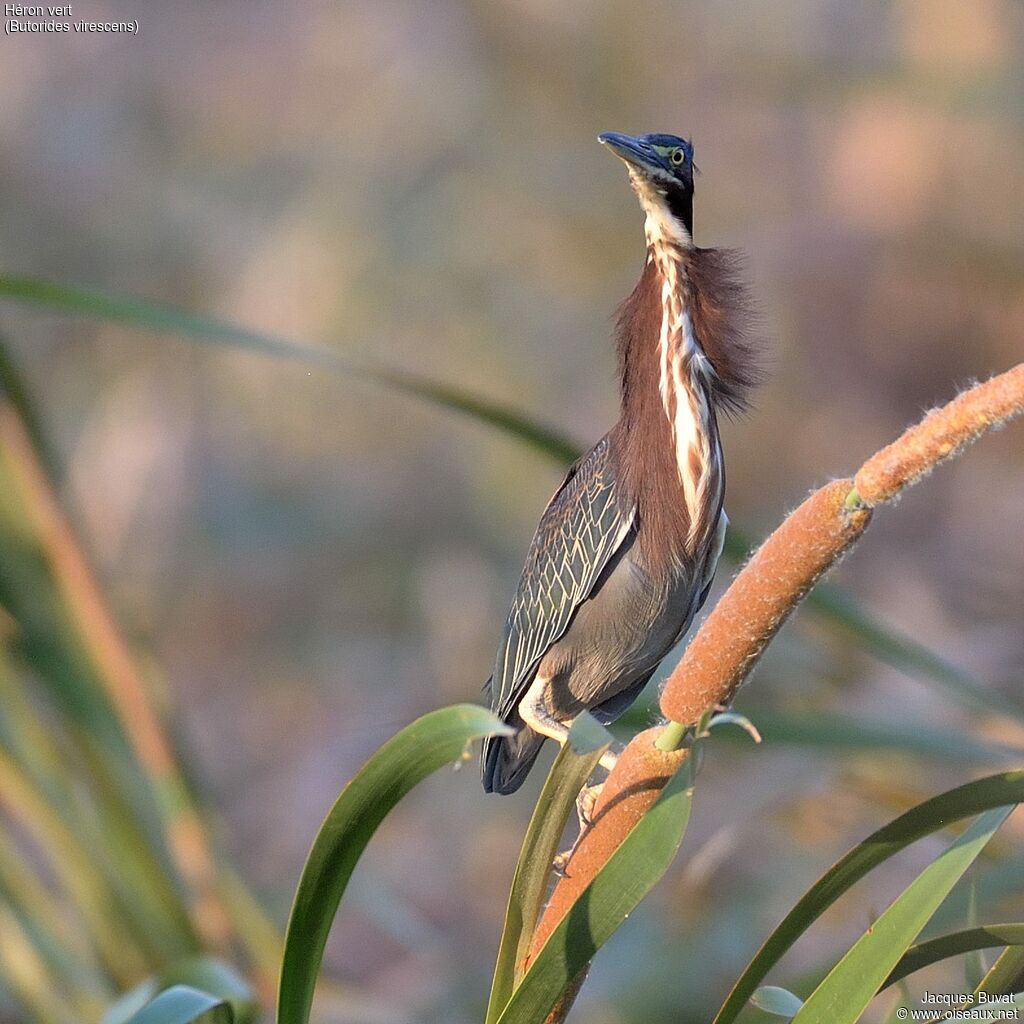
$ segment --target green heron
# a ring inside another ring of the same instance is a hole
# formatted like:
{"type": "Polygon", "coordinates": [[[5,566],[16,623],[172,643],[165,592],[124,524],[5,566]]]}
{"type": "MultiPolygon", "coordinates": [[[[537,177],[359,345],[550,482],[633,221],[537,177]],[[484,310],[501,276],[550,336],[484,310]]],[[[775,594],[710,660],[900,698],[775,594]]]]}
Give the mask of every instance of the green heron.
{"type": "MultiPolygon", "coordinates": [[[[720,411],[741,409],[754,380],[752,350],[747,338],[746,293],[739,280],[734,253],[696,247],[692,239],[694,168],[692,143],[667,133],[632,137],[608,131],[598,139],[624,162],[645,215],[646,257],[639,283],[618,310],[617,331],[622,413],[614,427],[571,467],[540,519],[503,632],[493,674],[485,687],[493,710],[516,730],[514,735],[487,739],[481,759],[484,790],[505,794],[518,790],[547,737],[564,744],[572,719],[586,708],[605,725],[620,716],[634,701],[668,652],[680,641],[708,595],[728,526],[723,506],[724,464],[717,420],[720,411]]],[[[613,767],[615,754],[602,757],[602,767],[613,767]]]]}

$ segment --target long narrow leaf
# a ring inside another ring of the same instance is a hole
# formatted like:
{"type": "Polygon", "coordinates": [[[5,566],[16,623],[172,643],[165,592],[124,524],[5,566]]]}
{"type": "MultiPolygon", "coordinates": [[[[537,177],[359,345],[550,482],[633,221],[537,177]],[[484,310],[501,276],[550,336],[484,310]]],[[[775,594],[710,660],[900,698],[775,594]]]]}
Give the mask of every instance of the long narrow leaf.
{"type": "MultiPolygon", "coordinates": [[[[992,690],[973,675],[945,659],[914,639],[890,628],[869,613],[851,594],[835,584],[827,581],[817,585],[805,599],[808,610],[849,636],[859,647],[869,652],[883,663],[927,684],[936,686],[964,706],[974,711],[983,710],[1024,720],[1024,705],[992,690]]],[[[738,527],[730,524],[723,553],[735,562],[743,563],[756,545],[752,538],[738,527]]]]}
{"type": "Polygon", "coordinates": [[[71,286],[31,276],[0,275],[0,296],[52,310],[98,318],[148,330],[175,333],[194,340],[251,350],[268,356],[317,366],[332,372],[374,381],[480,420],[521,439],[553,458],[566,463],[579,455],[579,448],[562,434],[543,425],[512,408],[417,375],[349,357],[327,347],[290,339],[242,327],[166,304],[152,302],[71,286]]]}
{"type": "Polygon", "coordinates": [[[886,988],[915,972],[940,961],[976,950],[1010,946],[1024,946],[1024,923],[1009,923],[975,927],[944,935],[920,943],[909,948],[881,987],[886,988]]]}
{"type": "Polygon", "coordinates": [[[716,1016],[713,1024],[732,1024],[750,997],[773,967],[793,944],[838,898],[875,867],[918,839],[942,829],[953,823],[989,810],[1024,801],[1024,772],[1017,771],[998,774],[974,781],[923,802],[875,832],[846,855],[824,874],[798,902],[768,938],[740,977],[716,1016]]]}
{"type": "Polygon", "coordinates": [[[95,953],[80,925],[67,911],[66,903],[44,885],[37,873],[39,866],[26,856],[9,837],[6,830],[0,830],[0,899],[21,921],[31,921],[29,936],[41,957],[46,961],[48,973],[52,979],[63,979],[68,987],[88,999],[95,998],[102,1003],[109,997],[109,985],[96,959],[95,953]]]}
{"type": "Polygon", "coordinates": [[[499,1024],[536,1024],[544,1018],[580,972],[668,869],[681,842],[687,826],[692,805],[695,750],[690,755],[664,788],[656,801],[633,828],[555,928],[532,963],[499,1019],[499,1024]]]}
{"type": "Polygon", "coordinates": [[[524,840],[511,888],[486,1017],[486,1024],[494,1024],[509,1000],[529,948],[544,897],[554,855],[577,796],[610,744],[611,736],[591,715],[584,713],[576,718],[570,730],[568,743],[563,745],[553,764],[532,815],[524,840]]]}
{"type": "Polygon", "coordinates": [[[148,1008],[157,996],[178,988],[184,988],[206,997],[205,1001],[193,996],[182,996],[167,1000],[167,1005],[200,1007],[210,1000],[218,1004],[227,1003],[231,1010],[233,1024],[251,1024],[258,1014],[258,1005],[250,986],[230,966],[214,957],[199,957],[179,964],[156,977],[147,979],[125,994],[109,1007],[103,1018],[102,1024],[134,1024],[143,1010],[148,1008]]]}
{"type": "Polygon", "coordinates": [[[76,1013],[47,971],[46,965],[18,917],[0,901],[0,974],[5,984],[39,1024],[69,1024],[76,1019],[76,1013]]]}
{"type": "Polygon", "coordinates": [[[47,860],[66,895],[79,913],[109,972],[120,982],[138,973],[142,966],[136,946],[124,940],[128,934],[137,942],[138,938],[118,912],[119,908],[100,871],[81,844],[80,839],[34,787],[7,755],[0,751],[0,803],[34,840],[38,849],[45,852],[47,860]]]}
{"type": "Polygon", "coordinates": [[[303,1024],[307,1022],[324,949],[335,914],[350,877],[366,845],[391,809],[419,782],[438,768],[457,760],[471,741],[486,735],[509,732],[508,727],[481,706],[464,704],[436,710],[416,720],[382,746],[364,765],[341,794],[319,830],[302,873],[288,925],[279,989],[278,1024],[303,1024]]]}
{"type": "Polygon", "coordinates": [[[978,1003],[980,994],[995,996],[1021,992],[1024,988],[1024,944],[1015,944],[1007,947],[999,957],[975,989],[972,996],[971,1005],[978,1003]]]}
{"type": "MultiPolygon", "coordinates": [[[[913,721],[885,720],[865,720],[835,713],[797,713],[758,708],[746,710],[756,724],[766,744],[781,744],[822,749],[833,755],[838,751],[883,751],[938,758],[947,763],[952,759],[971,764],[1019,762],[1024,758],[1024,748],[985,741],[962,731],[913,721]]],[[[731,734],[723,734],[723,738],[732,738],[731,734]]]]}
{"type": "MultiPolygon", "coordinates": [[[[841,753],[886,752],[938,759],[945,763],[956,761],[971,765],[1019,763],[1024,759],[1024,747],[987,741],[959,730],[914,721],[868,720],[833,711],[797,712],[776,708],[744,704],[744,712],[756,726],[766,746],[783,745],[824,751],[831,756],[841,753]]],[[[659,714],[654,699],[634,705],[616,724],[615,728],[629,734],[646,727],[659,714]]],[[[749,738],[735,730],[723,730],[721,740],[745,746],[749,745],[749,738]]]]}
{"type": "Polygon", "coordinates": [[[808,596],[808,605],[851,634],[858,642],[885,663],[911,676],[936,684],[949,695],[971,710],[983,710],[1024,720],[1024,706],[1004,694],[995,693],[977,679],[910,638],[896,633],[875,620],[851,595],[834,585],[820,585],[808,596]]]}
{"type": "Polygon", "coordinates": [[[1011,812],[1013,807],[1002,807],[986,812],[933,862],[925,868],[842,958],[810,996],[793,1019],[795,1024],[855,1024],[899,959],[927,923],[934,912],[974,861],[1011,812]]]}
{"type": "Polygon", "coordinates": [[[51,477],[57,478],[57,461],[44,429],[38,409],[28,386],[15,360],[12,356],[8,343],[4,337],[0,335],[0,396],[9,401],[24,424],[32,440],[32,444],[51,477]]]}
{"type": "Polygon", "coordinates": [[[129,1024],[191,1024],[202,1021],[206,1024],[235,1024],[235,1018],[230,1003],[208,993],[183,985],[177,985],[161,993],[130,1019],[129,1024]]]}
{"type": "Polygon", "coordinates": [[[213,956],[203,956],[180,963],[161,973],[159,980],[160,989],[178,986],[186,986],[202,991],[228,1003],[231,1007],[235,1024],[250,1024],[258,1016],[259,1008],[255,994],[247,981],[229,964],[213,956]]]}
{"type": "MultiPolygon", "coordinates": [[[[964,963],[965,981],[970,988],[975,989],[980,984],[986,973],[985,961],[981,950],[972,950],[967,955],[964,963]]],[[[975,928],[979,926],[977,876],[974,876],[968,888],[968,907],[966,923],[969,928],[975,928]]]]}

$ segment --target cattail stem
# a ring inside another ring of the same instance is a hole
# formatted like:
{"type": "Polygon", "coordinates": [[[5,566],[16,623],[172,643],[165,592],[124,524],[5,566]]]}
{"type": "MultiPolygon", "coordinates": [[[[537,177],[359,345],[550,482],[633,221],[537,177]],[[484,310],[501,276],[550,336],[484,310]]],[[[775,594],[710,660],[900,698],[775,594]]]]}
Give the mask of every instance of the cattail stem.
{"type": "Polygon", "coordinates": [[[674,751],[681,746],[686,736],[688,729],[687,725],[674,721],[669,721],[661,730],[655,742],[656,748],[664,752],[674,751]]]}

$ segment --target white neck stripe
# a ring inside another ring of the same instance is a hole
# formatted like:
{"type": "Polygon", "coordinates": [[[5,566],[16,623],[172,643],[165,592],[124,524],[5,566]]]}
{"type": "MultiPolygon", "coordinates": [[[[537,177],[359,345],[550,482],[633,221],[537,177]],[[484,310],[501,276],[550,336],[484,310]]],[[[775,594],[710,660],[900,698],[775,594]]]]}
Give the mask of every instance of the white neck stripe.
{"type": "Polygon", "coordinates": [[[669,424],[679,477],[689,516],[691,545],[705,518],[701,513],[707,498],[707,491],[717,473],[717,453],[712,450],[711,412],[706,384],[707,361],[694,334],[693,323],[685,305],[684,271],[674,246],[660,240],[651,245],[650,253],[661,275],[662,322],[659,334],[660,390],[664,410],[669,424]]]}

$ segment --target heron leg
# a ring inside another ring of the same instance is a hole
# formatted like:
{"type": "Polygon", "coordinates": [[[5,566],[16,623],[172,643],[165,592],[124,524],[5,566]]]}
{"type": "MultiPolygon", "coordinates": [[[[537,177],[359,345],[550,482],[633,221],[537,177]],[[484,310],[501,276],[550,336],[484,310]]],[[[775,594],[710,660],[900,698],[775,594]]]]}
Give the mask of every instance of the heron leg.
{"type": "Polygon", "coordinates": [[[576,800],[576,809],[578,821],[578,832],[570,847],[556,856],[552,865],[555,872],[560,876],[568,875],[568,866],[582,840],[584,835],[593,823],[596,804],[604,785],[604,782],[590,786],[583,786],[576,800]]]}
{"type": "MultiPolygon", "coordinates": [[[[534,732],[555,740],[561,747],[568,739],[571,722],[565,723],[554,717],[547,699],[548,679],[537,676],[519,705],[519,713],[524,724],[534,732]]],[[[555,871],[560,875],[566,874],[567,867],[584,834],[593,822],[593,813],[604,782],[591,786],[584,786],[575,801],[579,828],[577,836],[569,849],[558,854],[553,865],[555,871]]],[[[599,766],[610,772],[617,762],[618,755],[609,749],[601,756],[599,766]]]]}
{"type": "Polygon", "coordinates": [[[594,812],[599,798],[604,786],[604,782],[593,785],[584,785],[576,799],[576,806],[580,835],[594,822],[594,812]]]}
{"type": "MultiPolygon", "coordinates": [[[[547,691],[551,680],[537,675],[519,705],[519,714],[525,725],[538,734],[553,739],[561,746],[568,740],[570,723],[562,722],[553,715],[547,697],[547,691]]],[[[599,763],[601,767],[610,772],[616,764],[618,755],[609,749],[602,756],[599,763]]]]}

